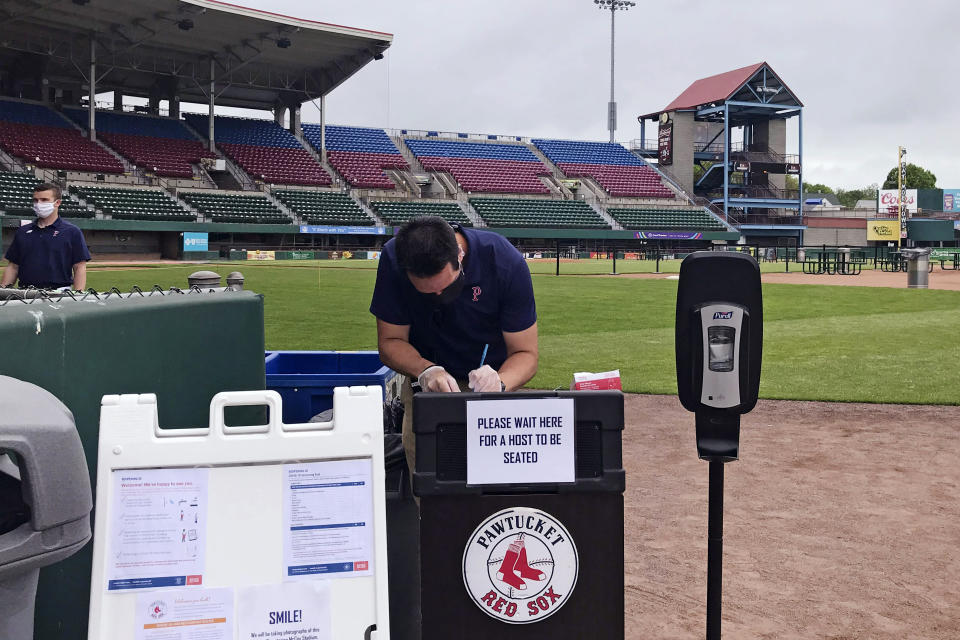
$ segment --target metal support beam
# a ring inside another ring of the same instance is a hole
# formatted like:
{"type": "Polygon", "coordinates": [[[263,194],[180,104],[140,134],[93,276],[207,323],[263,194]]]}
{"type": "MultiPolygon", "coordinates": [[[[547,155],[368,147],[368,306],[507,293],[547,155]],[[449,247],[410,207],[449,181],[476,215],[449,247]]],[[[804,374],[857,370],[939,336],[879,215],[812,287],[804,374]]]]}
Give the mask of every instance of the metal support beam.
{"type": "Polygon", "coordinates": [[[326,135],[326,127],[325,123],[326,119],[326,94],[320,96],[320,120],[321,142],[321,148],[320,150],[321,160],[325,165],[327,162],[326,135]]]}
{"type": "Polygon", "coordinates": [[[215,153],[215,124],[214,111],[216,94],[215,89],[215,59],[212,55],[209,62],[210,82],[208,96],[208,134],[209,150],[215,153]]]}
{"type": "Polygon", "coordinates": [[[289,130],[296,136],[302,135],[301,104],[296,104],[289,107],[290,118],[289,123],[289,130]]]}
{"type": "Polygon", "coordinates": [[[90,36],[90,67],[88,81],[89,90],[88,107],[88,124],[89,138],[92,142],[96,140],[95,114],[96,100],[96,41],[92,33],[90,36]]]}
{"type": "Polygon", "coordinates": [[[803,187],[803,140],[802,117],[802,110],[798,109],[798,161],[800,169],[798,176],[798,212],[800,216],[801,225],[803,223],[803,204],[804,200],[803,187]]]}
{"type": "Polygon", "coordinates": [[[724,188],[724,219],[729,225],[729,177],[730,173],[729,170],[730,164],[729,160],[730,142],[729,117],[729,103],[724,105],[724,119],[723,123],[724,129],[724,164],[723,168],[724,188]]]}
{"type": "Polygon", "coordinates": [[[616,117],[616,106],[614,94],[614,62],[615,54],[614,41],[616,7],[612,5],[611,10],[611,65],[610,100],[608,108],[608,126],[610,133],[610,143],[615,143],[616,117]]]}

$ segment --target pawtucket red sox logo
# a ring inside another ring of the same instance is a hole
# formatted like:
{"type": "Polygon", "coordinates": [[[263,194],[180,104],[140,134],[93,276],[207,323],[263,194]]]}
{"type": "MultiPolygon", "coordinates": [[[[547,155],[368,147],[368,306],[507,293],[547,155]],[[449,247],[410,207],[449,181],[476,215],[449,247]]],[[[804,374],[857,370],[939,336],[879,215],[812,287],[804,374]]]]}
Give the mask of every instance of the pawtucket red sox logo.
{"type": "Polygon", "coordinates": [[[546,619],[566,603],[575,587],[578,573],[578,556],[575,544],[564,526],[551,515],[536,509],[517,507],[495,513],[479,525],[468,540],[463,557],[463,575],[466,588],[473,601],[487,614],[501,621],[514,624],[532,623],[546,619]]]}
{"type": "Polygon", "coordinates": [[[482,292],[481,287],[477,286],[473,286],[472,288],[473,296],[473,302],[477,302],[482,292]]]}

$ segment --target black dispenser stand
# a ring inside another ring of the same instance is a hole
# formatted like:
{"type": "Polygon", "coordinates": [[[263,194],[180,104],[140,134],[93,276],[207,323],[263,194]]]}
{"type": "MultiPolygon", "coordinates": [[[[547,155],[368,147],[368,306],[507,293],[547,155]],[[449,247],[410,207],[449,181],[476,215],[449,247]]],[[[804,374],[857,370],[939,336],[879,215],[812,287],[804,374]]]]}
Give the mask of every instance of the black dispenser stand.
{"type": "Polygon", "coordinates": [[[709,462],[707,592],[706,623],[706,640],[721,640],[722,594],[723,516],[724,464],[736,460],[738,455],[740,416],[718,413],[696,412],[697,449],[699,457],[709,462]]]}

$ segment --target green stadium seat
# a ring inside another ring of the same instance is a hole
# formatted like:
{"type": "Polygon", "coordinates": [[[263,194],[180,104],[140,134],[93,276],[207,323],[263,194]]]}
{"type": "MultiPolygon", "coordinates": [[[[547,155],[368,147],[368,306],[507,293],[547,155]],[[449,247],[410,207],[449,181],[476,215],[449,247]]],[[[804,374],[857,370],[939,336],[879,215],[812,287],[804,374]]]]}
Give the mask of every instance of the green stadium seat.
{"type": "Polygon", "coordinates": [[[86,185],[71,185],[69,190],[72,195],[94,206],[104,214],[118,220],[143,220],[196,222],[196,216],[187,210],[177,201],[164,191],[152,189],[141,189],[86,185]]]}
{"type": "Polygon", "coordinates": [[[456,202],[421,201],[381,201],[369,203],[376,213],[389,224],[401,225],[413,218],[419,216],[438,216],[451,223],[455,223],[465,226],[473,226],[471,221],[456,202]]]}
{"type": "Polygon", "coordinates": [[[722,231],[725,227],[712,215],[704,209],[628,208],[609,208],[608,213],[626,229],[639,230],[658,230],[667,231],[671,230],[690,231],[722,231]]]}
{"type": "MultiPolygon", "coordinates": [[[[30,174],[10,173],[0,172],[0,209],[11,215],[32,216],[32,198],[34,189],[41,181],[30,174]]],[[[69,193],[63,193],[59,214],[66,218],[90,218],[94,216],[94,212],[85,207],[71,197],[69,193]]]]}
{"type": "Polygon", "coordinates": [[[297,214],[308,224],[366,226],[375,223],[350,196],[341,192],[291,189],[286,190],[274,189],[270,192],[289,209],[297,214]]]}
{"type": "Polygon", "coordinates": [[[241,195],[237,194],[230,194],[208,191],[192,191],[179,193],[182,199],[205,216],[209,216],[213,222],[256,224],[291,224],[292,220],[264,195],[260,194],[241,195]]]}
{"type": "Polygon", "coordinates": [[[588,205],[581,201],[511,198],[504,199],[496,198],[470,198],[469,202],[490,227],[528,227],[553,228],[609,229],[609,225],[588,205]]]}

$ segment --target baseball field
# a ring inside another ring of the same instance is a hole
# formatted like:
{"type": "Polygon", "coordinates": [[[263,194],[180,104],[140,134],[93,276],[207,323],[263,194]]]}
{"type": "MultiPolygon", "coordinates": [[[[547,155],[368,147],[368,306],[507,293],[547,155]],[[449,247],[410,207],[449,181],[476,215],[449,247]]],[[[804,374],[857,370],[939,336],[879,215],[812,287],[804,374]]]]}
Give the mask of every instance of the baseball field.
{"type": "MultiPolygon", "coordinates": [[[[764,283],[764,351],[761,397],[774,399],[925,404],[960,404],[960,345],[960,291],[850,286],[859,280],[844,276],[808,276],[811,285],[764,283]]],[[[553,261],[531,262],[539,319],[541,359],[539,375],[530,384],[536,388],[568,387],[574,372],[620,369],[625,392],[676,394],[673,342],[676,287],[679,261],[663,261],[664,275],[649,274],[655,266],[649,261],[617,261],[635,269],[637,276],[597,277],[570,272],[609,273],[611,261],[584,260],[562,265],[562,276],[553,276],[553,261]]],[[[268,349],[317,350],[376,349],[375,322],[368,309],[377,264],[372,261],[345,261],[211,264],[222,275],[239,268],[246,277],[246,288],[265,295],[266,344],[268,349]]],[[[123,267],[90,267],[89,286],[102,290],[115,286],[124,291],[134,284],[185,287],[188,274],[204,266],[147,265],[123,267]]],[[[895,278],[890,281],[905,284],[905,274],[876,274],[895,278]]],[[[783,271],[783,265],[764,265],[765,270],[783,271]]],[[[942,275],[939,271],[931,275],[932,282],[942,275]]]]}
{"type": "MultiPolygon", "coordinates": [[[[730,639],[955,640],[960,634],[960,464],[960,399],[960,272],[934,271],[930,290],[905,290],[905,274],[870,272],[857,277],[788,275],[782,265],[763,265],[765,322],[761,401],[743,420],[740,460],[726,467],[723,636],[730,639]]],[[[623,458],[627,476],[625,502],[625,636],[636,640],[703,637],[706,572],[707,465],[697,460],[692,415],[682,410],[676,397],[673,345],[677,260],[662,263],[664,274],[651,274],[653,264],[617,262],[635,269],[633,275],[607,276],[613,265],[602,260],[563,263],[561,277],[553,277],[553,261],[531,262],[539,316],[541,364],[532,388],[568,387],[574,371],[620,369],[626,395],[623,458]]],[[[246,288],[265,295],[266,344],[269,349],[375,349],[375,323],[367,311],[376,263],[352,260],[317,263],[246,263],[208,265],[223,275],[238,268],[246,275],[246,288]]],[[[89,284],[97,289],[185,285],[188,274],[203,267],[166,265],[91,267],[89,284]]]]}

